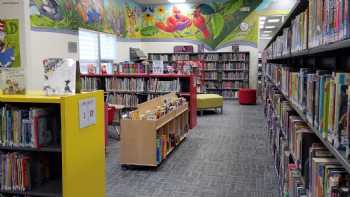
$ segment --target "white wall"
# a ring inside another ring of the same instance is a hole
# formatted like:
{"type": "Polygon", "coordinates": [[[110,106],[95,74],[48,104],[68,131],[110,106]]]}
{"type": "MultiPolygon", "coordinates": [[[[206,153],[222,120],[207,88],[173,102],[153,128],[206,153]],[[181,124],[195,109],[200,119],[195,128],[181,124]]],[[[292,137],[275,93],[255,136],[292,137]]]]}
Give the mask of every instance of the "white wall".
{"type": "Polygon", "coordinates": [[[30,81],[28,81],[27,88],[30,90],[39,90],[42,88],[44,80],[44,73],[42,61],[48,58],[72,58],[78,61],[78,53],[68,53],[68,42],[78,42],[78,37],[77,35],[47,32],[31,31],[30,42],[30,60],[31,64],[29,72],[33,74],[29,77],[30,81]]]}
{"type": "Polygon", "coordinates": [[[142,48],[142,43],[139,41],[117,41],[117,62],[119,62],[130,61],[130,57],[129,48],[142,48]]]}

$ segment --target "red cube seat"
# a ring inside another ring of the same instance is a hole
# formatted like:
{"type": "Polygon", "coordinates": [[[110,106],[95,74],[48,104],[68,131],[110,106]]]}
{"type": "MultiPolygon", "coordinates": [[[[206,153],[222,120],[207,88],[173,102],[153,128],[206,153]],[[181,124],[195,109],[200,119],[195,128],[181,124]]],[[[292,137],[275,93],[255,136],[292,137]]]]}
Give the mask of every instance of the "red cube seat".
{"type": "Polygon", "coordinates": [[[254,89],[243,88],[239,90],[239,103],[242,105],[255,105],[256,103],[256,90],[254,89]]]}

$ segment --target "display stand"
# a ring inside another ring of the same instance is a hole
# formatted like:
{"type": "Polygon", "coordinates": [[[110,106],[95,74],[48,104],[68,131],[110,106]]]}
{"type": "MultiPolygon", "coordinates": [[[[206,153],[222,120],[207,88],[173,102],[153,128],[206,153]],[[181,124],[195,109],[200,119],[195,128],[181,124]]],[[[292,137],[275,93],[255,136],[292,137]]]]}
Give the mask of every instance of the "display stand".
{"type": "MultiPolygon", "coordinates": [[[[120,162],[122,165],[145,166],[158,166],[186,137],[189,128],[188,119],[189,117],[188,104],[186,103],[175,110],[168,113],[157,120],[121,120],[121,143],[120,162]],[[173,147],[170,142],[170,135],[175,136],[176,143],[173,147]],[[163,137],[165,139],[161,147],[158,140],[163,137]]],[[[170,94],[153,99],[145,103],[138,105],[138,112],[141,114],[150,110],[154,110],[157,106],[161,106],[165,99],[170,98],[175,98],[177,97],[175,93],[170,93],[170,94]]]]}

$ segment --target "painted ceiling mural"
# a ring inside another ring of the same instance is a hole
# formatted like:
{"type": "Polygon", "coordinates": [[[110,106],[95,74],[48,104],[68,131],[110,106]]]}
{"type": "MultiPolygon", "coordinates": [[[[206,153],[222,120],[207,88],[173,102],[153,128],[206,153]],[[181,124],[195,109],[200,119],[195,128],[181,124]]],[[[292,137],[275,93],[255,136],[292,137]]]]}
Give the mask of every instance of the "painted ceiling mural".
{"type": "Polygon", "coordinates": [[[52,31],[76,31],[79,27],[109,33],[114,33],[120,38],[132,40],[136,39],[146,41],[178,41],[180,40],[203,44],[210,49],[218,49],[236,43],[250,44],[254,46],[257,42],[258,29],[259,23],[258,16],[264,15],[287,14],[292,6],[291,3],[287,4],[285,2],[294,0],[279,1],[281,0],[227,0],[205,1],[206,3],[188,4],[141,5],[129,0],[31,0],[31,20],[32,28],[36,29],[52,31]]]}

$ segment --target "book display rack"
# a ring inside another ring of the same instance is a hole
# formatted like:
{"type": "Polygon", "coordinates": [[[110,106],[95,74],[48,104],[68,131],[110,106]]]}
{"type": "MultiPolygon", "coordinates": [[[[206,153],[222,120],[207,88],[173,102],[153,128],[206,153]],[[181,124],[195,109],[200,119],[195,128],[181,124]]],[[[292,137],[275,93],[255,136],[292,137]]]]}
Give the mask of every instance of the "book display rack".
{"type": "Polygon", "coordinates": [[[178,98],[174,92],[166,95],[159,97],[138,105],[138,109],[134,111],[130,112],[130,117],[121,121],[121,151],[120,160],[122,165],[151,166],[159,166],[163,160],[167,158],[170,153],[185,139],[189,129],[188,119],[189,117],[189,110],[187,101],[183,98],[178,98]]]}

